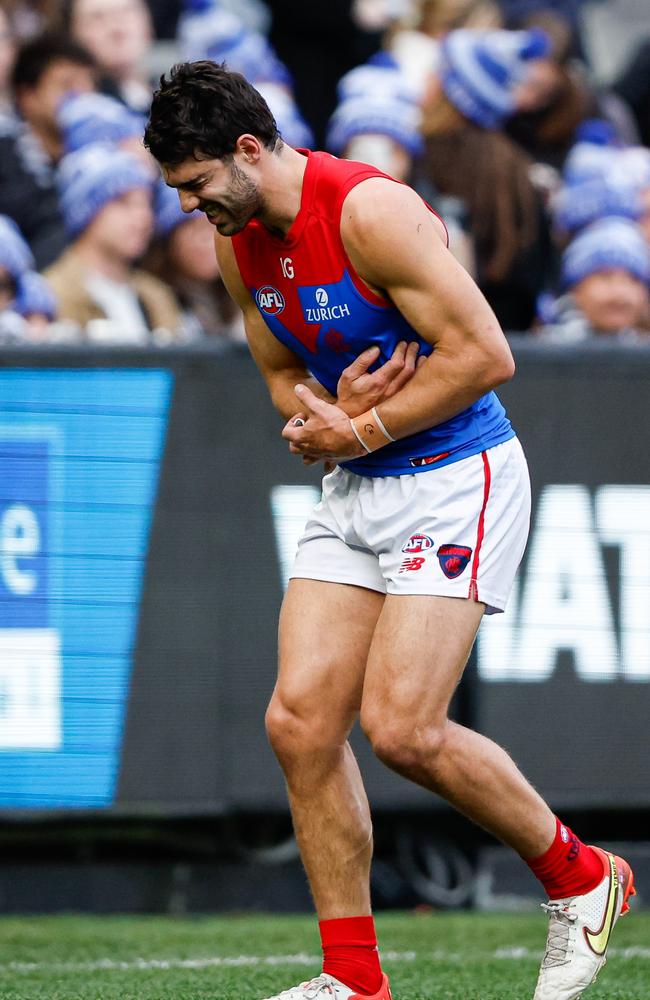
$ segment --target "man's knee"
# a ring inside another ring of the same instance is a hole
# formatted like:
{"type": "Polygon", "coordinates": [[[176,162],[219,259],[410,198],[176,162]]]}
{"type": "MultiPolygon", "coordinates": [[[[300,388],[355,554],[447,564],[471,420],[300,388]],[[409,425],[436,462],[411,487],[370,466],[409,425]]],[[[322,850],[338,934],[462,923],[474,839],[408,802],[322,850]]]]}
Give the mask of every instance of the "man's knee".
{"type": "Polygon", "coordinates": [[[447,724],[447,719],[429,720],[425,723],[415,722],[409,714],[399,715],[393,709],[382,713],[362,712],[361,724],[376,756],[387,766],[399,773],[407,775],[418,772],[425,768],[430,774],[434,772],[444,746],[447,724]]]}
{"type": "Polygon", "coordinates": [[[267,735],[272,748],[280,761],[301,758],[341,746],[346,741],[342,726],[337,725],[334,720],[327,719],[323,713],[311,708],[307,701],[288,699],[275,691],[267,710],[265,720],[267,735]]]}

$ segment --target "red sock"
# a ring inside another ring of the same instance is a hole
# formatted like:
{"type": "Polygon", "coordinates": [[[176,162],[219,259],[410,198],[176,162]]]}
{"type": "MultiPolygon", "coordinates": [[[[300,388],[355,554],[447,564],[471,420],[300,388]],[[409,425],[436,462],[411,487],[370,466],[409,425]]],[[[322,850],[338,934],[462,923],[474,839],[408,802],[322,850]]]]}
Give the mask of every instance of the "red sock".
{"type": "Polygon", "coordinates": [[[369,916],[354,917],[324,920],[319,922],[324,961],[322,971],[332,976],[357,993],[368,996],[378,992],[382,982],[382,976],[373,917],[369,916]]]}
{"type": "Polygon", "coordinates": [[[546,852],[537,858],[527,860],[528,865],[544,887],[550,899],[559,899],[584,894],[594,889],[604,878],[604,867],[602,858],[593,848],[582,843],[574,833],[557,819],[556,835],[554,841],[546,852]]]}

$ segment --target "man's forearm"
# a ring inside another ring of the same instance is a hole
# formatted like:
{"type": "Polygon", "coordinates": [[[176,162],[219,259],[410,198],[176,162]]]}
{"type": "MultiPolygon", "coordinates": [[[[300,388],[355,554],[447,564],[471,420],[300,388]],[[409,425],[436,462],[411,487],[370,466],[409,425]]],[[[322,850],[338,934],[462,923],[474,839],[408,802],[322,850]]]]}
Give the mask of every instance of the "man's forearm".
{"type": "Polygon", "coordinates": [[[315,395],[328,402],[335,403],[336,399],[312,376],[308,375],[304,369],[296,369],[295,371],[287,370],[274,374],[268,381],[269,390],[273,404],[286,421],[301,409],[300,401],[296,395],[294,389],[297,384],[307,385],[315,395]]]}
{"type": "Polygon", "coordinates": [[[479,359],[473,357],[450,359],[439,356],[434,352],[416,373],[412,380],[393,397],[380,405],[377,411],[389,432],[396,438],[402,438],[436,425],[450,419],[469,406],[487,392],[508,380],[512,375],[511,363],[505,351],[502,357],[479,359]]]}

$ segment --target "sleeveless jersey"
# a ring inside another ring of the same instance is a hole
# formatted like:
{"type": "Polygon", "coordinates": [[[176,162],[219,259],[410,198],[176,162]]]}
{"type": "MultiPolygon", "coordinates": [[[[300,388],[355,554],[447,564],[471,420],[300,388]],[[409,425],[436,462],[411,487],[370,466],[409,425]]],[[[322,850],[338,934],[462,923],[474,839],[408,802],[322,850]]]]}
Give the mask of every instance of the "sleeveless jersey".
{"type": "MultiPolygon", "coordinates": [[[[308,158],[304,177],[300,209],[285,239],[275,236],[256,219],[231,239],[241,276],[272,334],[302,360],[309,371],[334,397],[341,372],[365,349],[376,344],[382,352],[372,370],[387,362],[399,341],[418,342],[421,354],[429,355],[433,349],[404,318],[389,300],[373,293],[355,271],[346,254],[339,228],[343,201],[352,188],[370,177],[389,177],[369,165],[337,158],[326,153],[301,150],[308,158]]],[[[490,392],[453,418],[388,445],[373,453],[340,464],[353,472],[367,476],[394,476],[440,467],[481,452],[515,436],[498,396],[490,392]]]]}

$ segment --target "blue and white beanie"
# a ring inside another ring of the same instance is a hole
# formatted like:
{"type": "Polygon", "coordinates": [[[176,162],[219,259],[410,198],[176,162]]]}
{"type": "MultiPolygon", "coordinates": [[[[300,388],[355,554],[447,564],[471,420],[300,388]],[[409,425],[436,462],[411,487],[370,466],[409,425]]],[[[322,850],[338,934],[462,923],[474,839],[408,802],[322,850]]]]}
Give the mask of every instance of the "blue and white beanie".
{"type": "Polygon", "coordinates": [[[553,198],[552,211],[556,225],[562,232],[573,233],[604,216],[619,216],[631,219],[639,219],[644,212],[643,191],[650,187],[650,150],[640,147],[617,148],[580,143],[570,153],[565,170],[566,183],[553,198]]]}
{"type": "Polygon", "coordinates": [[[63,157],[58,170],[57,179],[60,195],[60,204],[67,232],[73,237],[78,236],[92,221],[97,214],[111,201],[132,190],[142,188],[150,190],[152,186],[152,177],[136,156],[107,144],[92,144],[63,157]]]}
{"type": "Polygon", "coordinates": [[[265,36],[258,32],[249,30],[242,20],[235,14],[213,2],[205,9],[194,12],[190,10],[181,17],[178,28],[178,40],[182,60],[193,61],[208,59],[218,63],[225,62],[228,69],[242,74],[252,83],[259,81],[271,81],[291,87],[292,81],[291,74],[278,57],[265,36]]]}
{"type": "Polygon", "coordinates": [[[272,15],[265,0],[183,0],[182,7],[181,19],[198,14],[205,14],[216,8],[220,8],[235,12],[250,30],[260,31],[266,34],[271,26],[272,15]]]}
{"type": "Polygon", "coordinates": [[[551,209],[555,225],[559,231],[568,234],[573,234],[594,222],[605,217],[618,217],[636,220],[640,218],[643,212],[642,200],[638,187],[624,179],[594,177],[579,184],[564,185],[553,197],[551,209]]]}
{"type": "Polygon", "coordinates": [[[114,98],[98,93],[85,93],[83,94],[71,94],[65,97],[59,107],[57,115],[66,153],[74,152],[84,146],[99,142],[109,142],[118,143],[123,140],[135,137],[142,138],[145,126],[145,118],[135,113],[114,98]]]}
{"type": "Polygon", "coordinates": [[[561,280],[564,288],[570,288],[592,274],[605,269],[621,268],[629,272],[644,283],[650,283],[650,249],[639,227],[632,222],[619,218],[604,218],[586,228],[569,244],[562,257],[561,268],[561,280]]]}
{"type": "Polygon", "coordinates": [[[374,56],[365,63],[350,70],[338,81],[337,94],[340,102],[357,97],[395,98],[409,102],[418,102],[421,93],[406,75],[393,55],[382,51],[374,56]]]}
{"type": "Polygon", "coordinates": [[[551,45],[548,35],[540,29],[525,31],[459,29],[449,33],[442,43],[440,72],[442,87],[447,97],[463,116],[485,129],[498,129],[505,120],[517,111],[513,94],[515,85],[526,78],[528,61],[545,57],[550,53],[551,45]]]}
{"type": "Polygon", "coordinates": [[[292,147],[299,148],[313,149],[315,141],[313,133],[308,124],[302,117],[293,97],[286,87],[270,82],[255,83],[256,88],[265,100],[276,122],[279,131],[283,139],[292,147]]]}
{"type": "Polygon", "coordinates": [[[13,306],[14,310],[25,318],[35,314],[45,315],[50,321],[56,320],[58,313],[58,303],[54,292],[44,277],[35,271],[28,271],[19,278],[17,286],[17,294],[13,306]]]}
{"type": "Polygon", "coordinates": [[[34,257],[18,226],[9,216],[0,215],[0,267],[5,268],[16,281],[21,275],[35,267],[34,257]]]}
{"type": "Polygon", "coordinates": [[[350,71],[339,81],[338,90],[340,102],[329,122],[326,140],[327,149],[338,155],[343,152],[350,141],[357,136],[372,134],[388,136],[414,156],[420,155],[423,148],[423,140],[420,133],[421,113],[414,89],[404,77],[397,64],[388,54],[383,53],[367,63],[350,71]]]}
{"type": "Polygon", "coordinates": [[[168,236],[180,225],[203,214],[197,209],[189,213],[184,212],[181,207],[178,192],[168,186],[161,179],[156,182],[154,193],[154,199],[153,203],[155,223],[155,234],[163,238],[168,236]]]}

